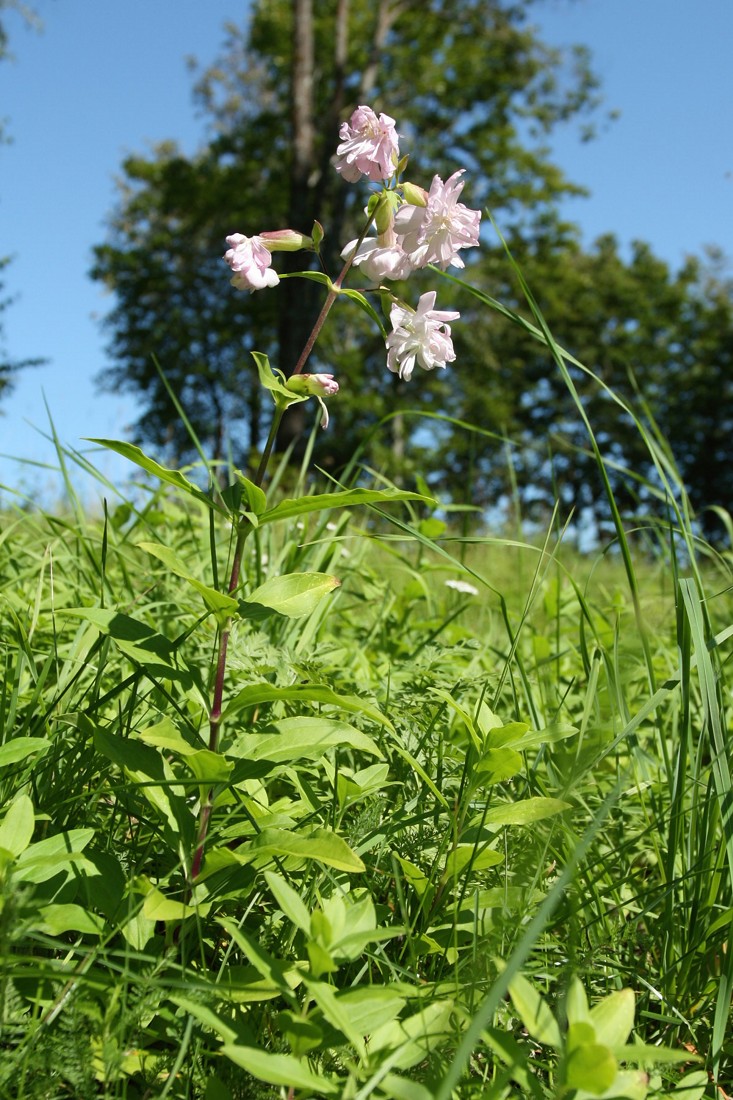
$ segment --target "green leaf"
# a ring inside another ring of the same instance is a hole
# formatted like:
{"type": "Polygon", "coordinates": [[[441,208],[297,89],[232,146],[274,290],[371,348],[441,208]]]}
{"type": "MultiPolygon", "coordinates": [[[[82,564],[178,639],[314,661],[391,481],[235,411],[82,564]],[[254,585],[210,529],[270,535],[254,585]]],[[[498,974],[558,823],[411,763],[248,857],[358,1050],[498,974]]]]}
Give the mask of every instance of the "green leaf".
{"type": "Polygon", "coordinates": [[[574,1089],[583,1089],[598,1097],[612,1086],[616,1078],[618,1067],[611,1051],[605,1046],[598,1043],[588,1043],[576,1047],[568,1056],[565,1068],[565,1080],[568,1087],[574,1089]]]}
{"type": "Polygon", "coordinates": [[[62,935],[68,932],[76,932],[92,935],[101,935],[104,931],[104,922],[102,918],[78,905],[74,904],[49,904],[40,909],[34,927],[52,936],[62,935]]]}
{"type": "Polygon", "coordinates": [[[539,797],[533,797],[511,804],[501,805],[494,807],[488,811],[484,818],[485,824],[498,826],[509,825],[525,825],[563,812],[571,808],[570,804],[559,799],[539,797]]]}
{"type": "Polygon", "coordinates": [[[582,984],[578,978],[574,976],[571,981],[568,990],[566,1002],[566,1013],[568,1021],[571,1026],[577,1023],[590,1022],[590,1014],[586,992],[582,984]]]}
{"type": "Polygon", "coordinates": [[[529,1034],[539,1042],[548,1044],[558,1050],[562,1049],[562,1039],[557,1022],[548,1005],[532,984],[522,974],[518,974],[510,981],[508,989],[513,1005],[529,1034]]]}
{"type": "Polygon", "coordinates": [[[142,909],[143,915],[147,920],[157,922],[180,921],[197,913],[204,915],[208,912],[210,905],[192,906],[178,900],[166,897],[161,891],[146,880],[140,878],[135,881],[135,889],[145,893],[145,898],[142,909]]]}
{"type": "Polygon", "coordinates": [[[238,946],[245,954],[256,970],[267,983],[289,997],[292,988],[302,980],[302,975],[298,975],[295,981],[291,978],[292,967],[271,955],[253,938],[247,935],[235,922],[225,918],[217,918],[217,922],[224,928],[238,946]]]}
{"type": "Polygon", "coordinates": [[[237,1038],[237,1031],[223,1020],[207,1006],[172,992],[168,997],[172,1003],[181,1008],[211,1030],[217,1034],[226,1042],[231,1042],[237,1038]]]}
{"type": "Polygon", "coordinates": [[[320,573],[297,573],[283,575],[267,581],[243,599],[242,603],[264,606],[287,617],[295,618],[310,614],[324,597],[331,593],[341,582],[335,577],[320,573]]]}
{"type": "Polygon", "coordinates": [[[225,1044],[220,1048],[220,1053],[258,1079],[267,1083],[283,1087],[305,1089],[321,1096],[335,1095],[341,1091],[341,1087],[320,1073],[314,1073],[300,1059],[288,1054],[272,1054],[258,1048],[229,1044],[225,1044]]]}
{"type": "Polygon", "coordinates": [[[75,617],[87,621],[100,632],[112,638],[118,648],[134,663],[170,679],[190,680],[190,673],[172,665],[170,659],[175,654],[173,643],[146,624],[118,611],[101,608],[72,607],[58,610],[57,614],[75,617]]]}
{"type": "Polygon", "coordinates": [[[17,857],[27,849],[31,842],[34,829],[35,817],[32,801],[27,795],[20,793],[10,805],[0,826],[0,848],[17,857]]]}
{"type": "Polygon", "coordinates": [[[35,754],[45,754],[51,743],[48,739],[41,737],[32,737],[21,736],[12,739],[0,746],[0,768],[17,763],[35,754]]]}
{"type": "Polygon", "coordinates": [[[371,1053],[391,1050],[390,1065],[396,1068],[407,1069],[423,1060],[440,1044],[453,1037],[454,1032],[449,1021],[453,1011],[453,1001],[434,1001],[425,1004],[421,1011],[405,1019],[398,1019],[379,1027],[370,1037],[369,1049],[371,1053]]]}
{"type": "Polygon", "coordinates": [[[391,722],[376,708],[358,697],[339,695],[329,687],[317,684],[300,684],[284,687],[263,683],[248,686],[238,693],[225,710],[224,721],[228,720],[232,715],[245,708],[271,702],[309,702],[335,706],[341,709],[363,714],[390,730],[394,729],[391,722]]]}
{"type": "Polygon", "coordinates": [[[94,830],[89,828],[71,830],[44,839],[30,845],[17,857],[13,873],[23,882],[39,883],[44,882],[63,872],[68,877],[72,874],[75,867],[78,873],[95,875],[98,873],[95,865],[84,857],[83,850],[93,838],[94,830]]]}
{"type": "Polygon", "coordinates": [[[342,288],[340,293],[353,301],[376,323],[383,338],[386,339],[387,334],[381,318],[363,293],[354,289],[342,288]]]}
{"type": "Polygon", "coordinates": [[[223,507],[214,501],[210,495],[191,482],[179,471],[166,468],[144,454],[142,450],[130,443],[100,438],[89,438],[90,441],[121,455],[165,483],[172,485],[201,503],[223,515],[228,516],[229,512],[223,507]]]}
{"type": "Polygon", "coordinates": [[[246,496],[250,511],[256,516],[258,516],[267,509],[267,500],[266,495],[262,488],[251,481],[242,474],[237,471],[237,482],[246,496]]]}
{"type": "Polygon", "coordinates": [[[258,371],[260,381],[264,388],[271,392],[277,407],[284,409],[291,405],[308,399],[308,395],[298,395],[286,387],[283,374],[279,371],[274,371],[270,364],[267,356],[259,352],[252,352],[258,371]]]}
{"type": "Polygon", "coordinates": [[[380,1096],[387,1097],[391,1100],[434,1100],[434,1093],[424,1086],[415,1081],[390,1073],[380,1082],[380,1096]]]}
{"type": "Polygon", "coordinates": [[[308,513],[328,509],[409,501],[419,501],[434,506],[437,502],[420,494],[396,489],[375,490],[363,489],[354,489],[315,495],[299,498],[287,498],[261,515],[260,520],[262,524],[295,517],[308,513]]]}
{"type": "Polygon", "coordinates": [[[530,730],[526,723],[511,723],[498,729],[491,730],[488,741],[491,748],[508,747],[520,751],[538,747],[544,744],[554,744],[577,734],[578,728],[569,724],[557,723],[539,730],[530,730]]]}
{"type": "Polygon", "coordinates": [[[593,1007],[590,1012],[590,1021],[595,1029],[596,1037],[598,1042],[612,1048],[618,1047],[625,1043],[632,1029],[634,1021],[635,999],[633,991],[629,987],[609,995],[593,1007]]]}
{"type": "Polygon", "coordinates": [[[334,289],[332,280],[323,272],[312,270],[305,270],[301,271],[281,273],[280,280],[291,278],[298,278],[316,282],[324,286],[330,290],[334,289]]]}
{"type": "Polygon", "coordinates": [[[201,782],[209,784],[218,783],[225,783],[229,780],[233,767],[221,754],[210,750],[196,737],[197,744],[193,745],[182,737],[181,733],[169,718],[164,718],[161,722],[140,732],[136,739],[144,743],[164,750],[182,758],[186,765],[201,782]]]}
{"type": "Polygon", "coordinates": [[[460,845],[449,853],[442,878],[449,879],[459,875],[470,863],[472,872],[483,870],[500,864],[504,858],[503,854],[488,848],[476,852],[475,845],[460,845]]]}
{"type": "Polygon", "coordinates": [[[201,595],[207,608],[216,616],[220,624],[238,610],[238,601],[232,597],[209,587],[190,574],[185,566],[171,549],[165,545],[146,541],[137,544],[139,548],[160,560],[173,574],[184,580],[197,592],[201,595]]]}
{"type": "Polygon", "coordinates": [[[517,774],[523,768],[523,759],[519,753],[509,748],[490,748],[485,750],[472,772],[471,778],[472,786],[476,788],[493,785],[517,774]]]}
{"type": "Polygon", "coordinates": [[[614,1048],[613,1052],[619,1061],[628,1062],[649,1068],[659,1065],[697,1061],[701,1060],[698,1056],[683,1049],[674,1049],[641,1043],[635,1043],[614,1048]]]}
{"type": "Polygon", "coordinates": [[[272,871],[265,871],[265,878],[272,893],[285,916],[298,928],[306,934],[310,934],[310,913],[300,897],[284,878],[272,871]]]}
{"type": "Polygon", "coordinates": [[[191,840],[195,824],[185,800],[185,788],[175,784],[175,777],[168,762],[156,749],[133,738],[125,738],[114,735],[100,728],[94,730],[94,745],[98,752],[122,769],[132,782],[138,786],[142,794],[176,834],[181,834],[184,840],[191,840]]]}
{"type": "Polygon", "coordinates": [[[349,1014],[352,1026],[362,1035],[370,1034],[380,1027],[388,1023],[398,1015],[406,1003],[406,998],[388,986],[369,986],[361,985],[338,993],[338,998],[349,1014]]]}
{"type": "Polygon", "coordinates": [[[366,1052],[363,1033],[353,1024],[347,1005],[338,998],[334,989],[324,982],[310,980],[305,976],[304,981],[309,993],[320,1009],[326,1020],[349,1040],[362,1059],[366,1052]]]}
{"type": "Polygon", "coordinates": [[[330,749],[337,747],[350,747],[382,759],[382,753],[372,738],[346,723],[332,719],[317,717],[295,717],[272,722],[273,726],[279,731],[275,734],[244,734],[239,736],[231,747],[226,751],[226,755],[252,760],[266,760],[278,763],[290,762],[299,759],[319,759],[330,749]]]}
{"type": "Polygon", "coordinates": [[[708,1075],[705,1070],[697,1070],[687,1074],[678,1081],[674,1091],[673,1096],[677,1096],[680,1100],[702,1100],[709,1082],[708,1075]]]}
{"type": "Polygon", "coordinates": [[[314,860],[347,872],[357,873],[365,871],[364,864],[340,836],[324,828],[317,828],[308,833],[295,833],[281,829],[269,828],[263,830],[249,842],[236,851],[237,858],[245,862],[265,855],[314,860]]]}

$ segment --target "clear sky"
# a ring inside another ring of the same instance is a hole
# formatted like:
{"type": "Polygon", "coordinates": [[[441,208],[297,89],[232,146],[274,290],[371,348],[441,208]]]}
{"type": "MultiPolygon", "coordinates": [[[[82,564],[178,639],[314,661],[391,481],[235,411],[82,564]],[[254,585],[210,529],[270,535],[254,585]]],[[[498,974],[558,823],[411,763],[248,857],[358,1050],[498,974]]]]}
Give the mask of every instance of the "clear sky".
{"type": "MultiPolygon", "coordinates": [[[[6,18],[15,60],[0,65],[0,104],[13,143],[0,148],[0,255],[13,255],[4,290],[18,298],[2,316],[6,351],[14,358],[44,356],[48,364],[21,373],[15,392],[0,407],[0,453],[54,464],[54,451],[37,431],[49,432],[44,396],[61,440],[77,448],[86,434],[122,438],[135,410],[131,399],[97,394],[92,378],[105,364],[105,337],[98,322],[112,304],[108,295],[88,278],[92,246],[104,240],[106,219],[115,201],[114,179],[124,156],[171,138],[192,153],[204,128],[194,112],[185,58],[194,54],[204,65],[213,60],[222,41],[224,21],[241,19],[248,0],[35,0],[45,29],[39,34],[25,28],[11,11],[6,18]]],[[[603,83],[604,107],[621,113],[593,142],[581,144],[577,124],[567,126],[553,141],[556,159],[572,179],[589,187],[592,197],[567,204],[564,212],[581,225],[585,240],[613,230],[624,244],[642,238],[674,266],[712,242],[733,258],[733,0],[538,0],[532,16],[551,45],[588,44],[603,83]]],[[[52,494],[59,483],[56,475],[0,457],[0,483],[52,494]]],[[[117,481],[129,469],[112,456],[99,464],[117,481]]]]}

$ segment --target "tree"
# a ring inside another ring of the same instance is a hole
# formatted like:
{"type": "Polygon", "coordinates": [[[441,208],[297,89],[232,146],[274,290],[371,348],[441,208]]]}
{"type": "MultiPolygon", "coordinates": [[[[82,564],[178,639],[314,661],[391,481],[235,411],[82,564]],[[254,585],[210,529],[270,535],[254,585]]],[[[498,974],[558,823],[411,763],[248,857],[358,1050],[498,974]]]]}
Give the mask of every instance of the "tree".
{"type": "MultiPolygon", "coordinates": [[[[312,9],[309,0],[272,0],[255,5],[249,29],[229,26],[223,58],[199,77],[195,98],[209,121],[208,141],[194,158],[185,159],[173,145],[160,146],[151,158],[129,158],[124,165],[125,180],[107,242],[96,249],[92,275],[114,289],[117,304],[107,320],[113,364],[101,376],[106,388],[133,390],[146,406],[136,427],[137,437],[181,458],[190,446],[150,356],[154,351],[203,440],[219,457],[227,427],[239,462],[262,435],[270,409],[261,407],[249,351],[258,347],[286,372],[292,367],[318,304],[318,289],[294,279],[274,295],[251,297],[227,292],[220,258],[225,234],[288,225],[308,232],[315,217],[328,228],[322,259],[332,274],[340,267],[339,252],[365,199],[363,190],[346,186],[328,164],[337,143],[338,123],[361,101],[397,115],[414,151],[411,174],[428,182],[433,171],[448,175],[460,164],[471,169],[473,206],[488,202],[518,224],[526,221],[526,211],[548,205],[557,195],[574,189],[551,162],[539,139],[558,121],[590,111],[595,104],[595,84],[582,49],[567,59],[543,45],[526,21],[530,4],[497,0],[386,0],[350,7],[348,0],[328,0],[312,9]]],[[[380,416],[399,387],[368,384],[359,317],[352,317],[338,331],[338,359],[350,358],[358,372],[343,399],[344,421],[354,412],[359,426],[380,416]]],[[[326,364],[335,351],[333,335],[318,348],[319,361],[326,364]]]]}

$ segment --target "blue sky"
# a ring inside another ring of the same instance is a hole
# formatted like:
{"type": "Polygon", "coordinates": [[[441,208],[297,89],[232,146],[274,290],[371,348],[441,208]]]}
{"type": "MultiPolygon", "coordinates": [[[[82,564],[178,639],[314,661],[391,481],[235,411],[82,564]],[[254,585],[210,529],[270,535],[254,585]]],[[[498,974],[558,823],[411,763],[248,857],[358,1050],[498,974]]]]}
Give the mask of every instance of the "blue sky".
{"type": "MultiPolygon", "coordinates": [[[[0,148],[0,254],[15,257],[6,274],[6,292],[18,298],[2,316],[6,352],[15,357],[45,356],[49,364],[21,373],[15,393],[0,408],[0,453],[54,465],[54,450],[33,427],[48,432],[44,395],[61,440],[75,447],[86,434],[122,438],[135,412],[131,399],[97,394],[92,378],[106,363],[100,320],[112,303],[110,297],[87,277],[93,245],[104,240],[106,219],[115,201],[114,178],[126,153],[144,151],[154,142],[174,138],[190,153],[201,139],[203,123],[195,116],[185,58],[194,54],[204,65],[214,58],[222,41],[224,21],[241,19],[247,0],[36,0],[45,29],[39,34],[25,28],[11,12],[6,20],[16,61],[0,65],[0,101],[13,143],[0,148]]],[[[585,240],[613,230],[624,244],[644,238],[674,266],[707,244],[717,244],[733,258],[733,2],[727,0],[539,0],[532,15],[551,45],[588,44],[603,85],[605,109],[621,113],[591,144],[580,142],[577,125],[569,125],[552,140],[556,160],[573,180],[589,187],[592,197],[567,204],[564,212],[581,225],[585,240]]],[[[0,457],[0,483],[54,496],[60,482],[54,473],[0,457]]],[[[126,474],[127,468],[111,455],[99,464],[116,481],[126,474]]],[[[86,487],[97,500],[101,491],[86,487]]]]}

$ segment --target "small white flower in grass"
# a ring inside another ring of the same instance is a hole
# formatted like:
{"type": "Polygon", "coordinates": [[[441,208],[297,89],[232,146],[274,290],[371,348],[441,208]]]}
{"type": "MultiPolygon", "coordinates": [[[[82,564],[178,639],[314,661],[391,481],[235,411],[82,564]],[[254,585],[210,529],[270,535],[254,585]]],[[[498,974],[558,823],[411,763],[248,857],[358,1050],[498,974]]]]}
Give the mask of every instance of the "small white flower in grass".
{"type": "Polygon", "coordinates": [[[479,595],[479,590],[473,585],[468,582],[461,580],[453,580],[451,579],[444,582],[446,586],[462,594],[477,596],[479,595]]]}
{"type": "Polygon", "coordinates": [[[456,311],[438,311],[433,309],[437,293],[430,291],[420,296],[417,311],[403,305],[392,304],[390,318],[393,330],[387,337],[386,344],[388,350],[387,368],[405,381],[410,380],[416,361],[419,366],[428,371],[441,367],[455,360],[449,322],[459,318],[460,314],[456,311]]]}
{"type": "Polygon", "coordinates": [[[439,176],[435,176],[424,206],[404,203],[395,215],[395,229],[402,247],[414,267],[418,268],[433,263],[445,270],[450,265],[460,268],[466,266],[457,254],[460,249],[479,245],[480,211],[470,209],[457,200],[464,186],[460,178],[465,170],[461,169],[455,173],[444,184],[439,176]]]}
{"type": "Polygon", "coordinates": [[[333,163],[337,171],[349,182],[356,182],[364,175],[373,182],[389,179],[394,173],[399,158],[398,139],[395,127],[395,120],[385,114],[376,115],[371,107],[360,105],[353,113],[349,122],[341,125],[339,135],[341,142],[338,146],[333,163]]]}
{"type": "Polygon", "coordinates": [[[226,241],[230,246],[223,258],[229,265],[234,274],[230,282],[238,289],[250,291],[276,286],[279,282],[279,277],[271,267],[271,254],[257,236],[250,238],[237,233],[227,236],[226,241]]]}

